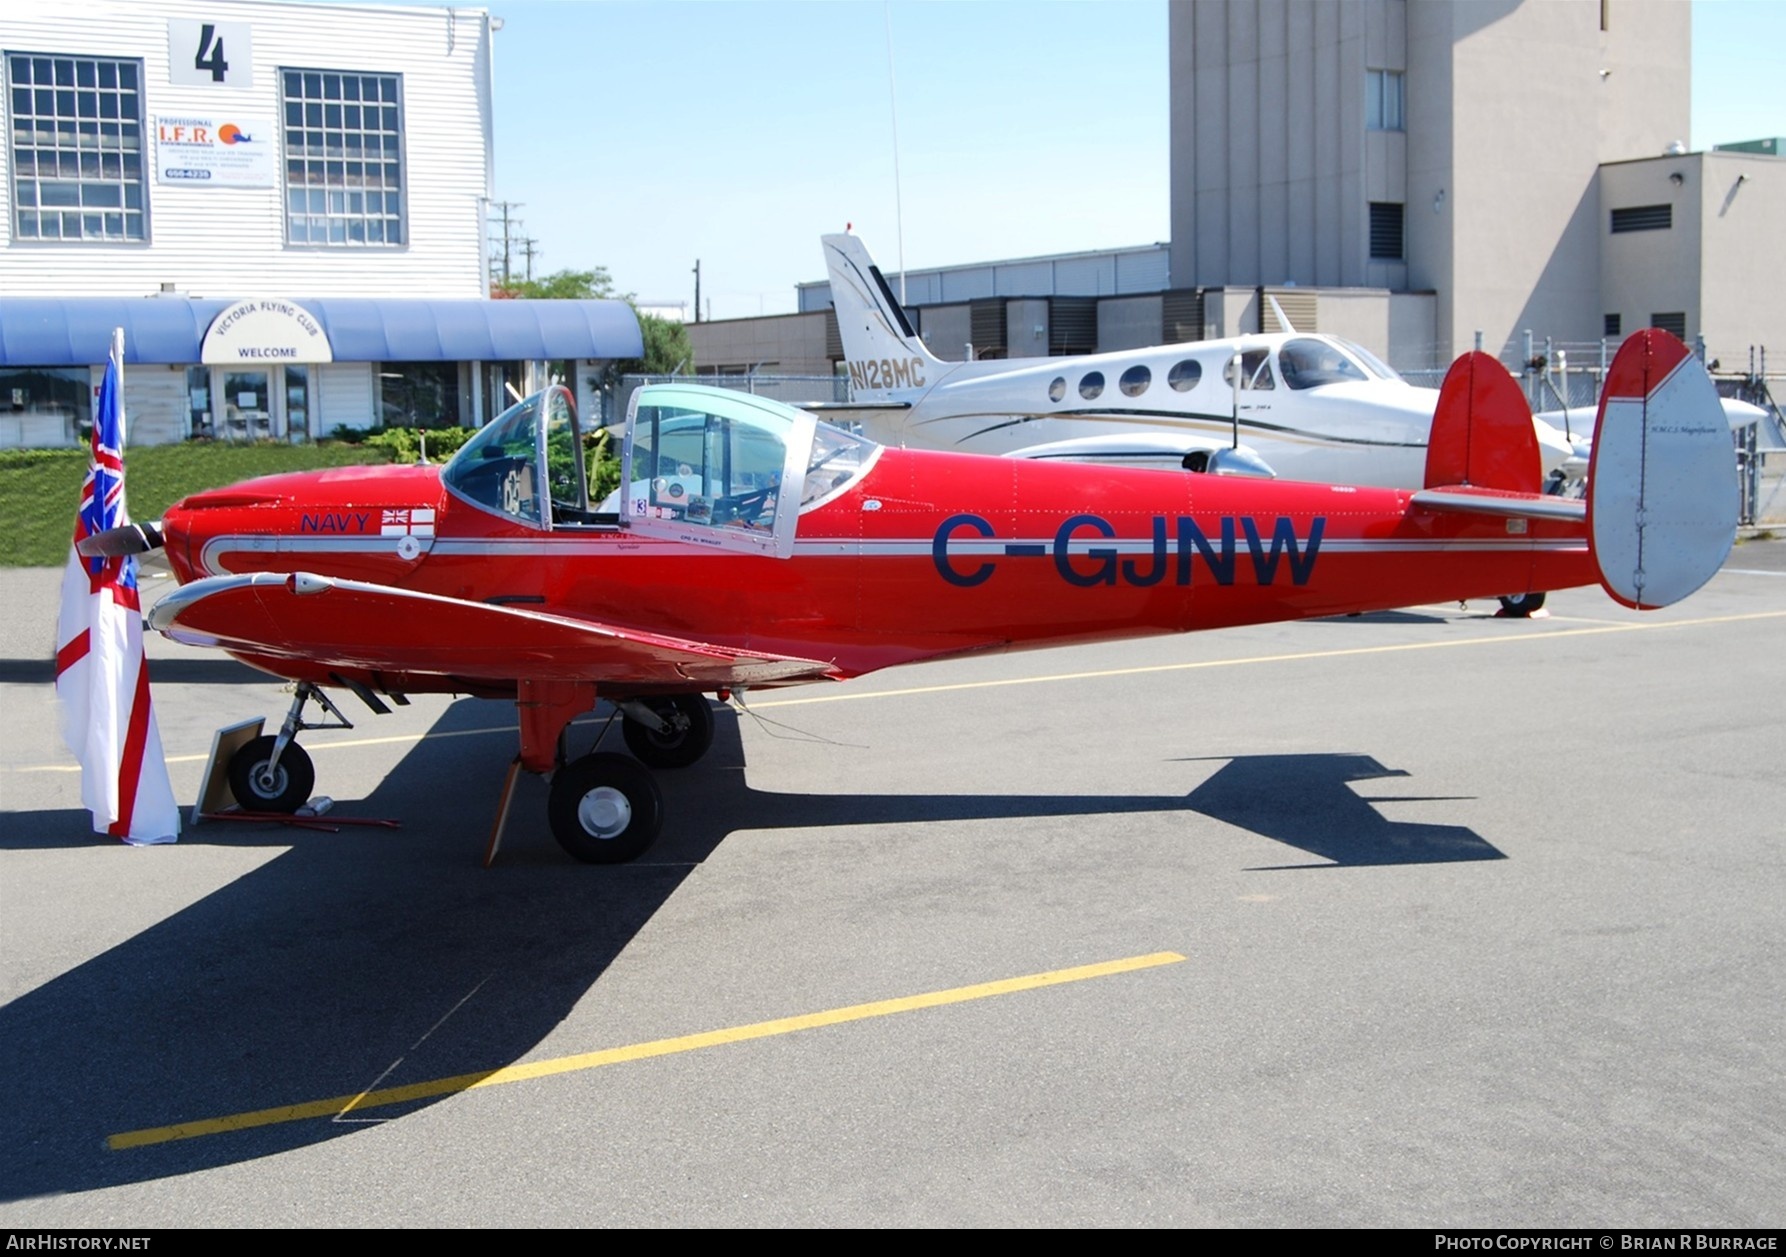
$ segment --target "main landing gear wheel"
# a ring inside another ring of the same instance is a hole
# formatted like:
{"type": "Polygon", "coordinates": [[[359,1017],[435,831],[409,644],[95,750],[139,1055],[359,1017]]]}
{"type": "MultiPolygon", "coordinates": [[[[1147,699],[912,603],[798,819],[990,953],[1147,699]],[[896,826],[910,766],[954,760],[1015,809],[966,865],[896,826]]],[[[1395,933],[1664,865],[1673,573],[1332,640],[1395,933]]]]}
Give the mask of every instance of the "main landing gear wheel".
{"type": "Polygon", "coordinates": [[[573,858],[586,863],[615,864],[633,860],[650,847],[661,829],[663,809],[662,796],[650,772],[633,760],[615,753],[588,754],[559,768],[552,779],[547,810],[554,837],[573,858]]]}
{"type": "Polygon", "coordinates": [[[1526,618],[1542,608],[1546,599],[1545,593],[1538,592],[1519,595],[1504,596],[1499,599],[1505,616],[1515,618],[1526,618]]]}
{"type": "Polygon", "coordinates": [[[630,718],[623,720],[622,731],[627,747],[637,759],[653,768],[679,768],[691,765],[701,758],[711,746],[714,734],[714,719],[711,707],[702,694],[680,694],[639,700],[667,726],[660,732],[630,718]]]}
{"type": "Polygon", "coordinates": [[[228,773],[232,793],[243,810],[254,812],[293,813],[308,799],[315,780],[315,772],[310,756],[295,742],[288,742],[275,765],[269,769],[276,737],[269,735],[253,739],[230,758],[228,773]]]}

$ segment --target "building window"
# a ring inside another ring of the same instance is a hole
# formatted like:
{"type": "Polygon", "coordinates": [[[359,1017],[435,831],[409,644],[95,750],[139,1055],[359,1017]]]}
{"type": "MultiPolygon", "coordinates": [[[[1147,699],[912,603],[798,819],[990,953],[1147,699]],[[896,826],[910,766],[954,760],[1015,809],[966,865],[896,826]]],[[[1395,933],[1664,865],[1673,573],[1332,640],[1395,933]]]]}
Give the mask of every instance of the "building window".
{"type": "Polygon", "coordinates": [[[1367,128],[1371,130],[1404,131],[1404,75],[1401,71],[1381,70],[1369,70],[1367,74],[1366,106],[1367,116],[1367,128]]]}
{"type": "Polygon", "coordinates": [[[392,246],[405,244],[403,137],[400,76],[308,70],[281,69],[287,195],[287,239],[289,244],[358,247],[392,246]]]}
{"type": "Polygon", "coordinates": [[[124,242],[146,240],[141,61],[8,52],[6,58],[15,236],[21,240],[124,242]]]}
{"type": "Polygon", "coordinates": [[[457,426],[460,422],[460,396],[457,363],[409,362],[380,364],[378,376],[381,426],[396,427],[436,428],[457,426]]]}
{"type": "Polygon", "coordinates": [[[1400,203],[1386,203],[1372,202],[1369,207],[1369,255],[1372,260],[1387,260],[1398,261],[1404,259],[1404,206],[1400,203]]]}
{"type": "Polygon", "coordinates": [[[91,387],[88,368],[0,366],[0,432],[8,432],[13,442],[21,446],[58,446],[85,440],[91,428],[91,387]]]}
{"type": "Polygon", "coordinates": [[[1608,313],[1603,316],[1603,338],[1617,338],[1621,336],[1622,319],[1619,313],[1608,313]]]}
{"type": "Polygon", "coordinates": [[[1650,315],[1650,326],[1666,331],[1684,341],[1686,337],[1686,317],[1684,312],[1663,312],[1650,315]]]}
{"type": "Polygon", "coordinates": [[[1668,204],[1612,209],[1610,216],[1610,232],[1616,234],[1652,230],[1666,230],[1672,227],[1672,206],[1668,204]]]}

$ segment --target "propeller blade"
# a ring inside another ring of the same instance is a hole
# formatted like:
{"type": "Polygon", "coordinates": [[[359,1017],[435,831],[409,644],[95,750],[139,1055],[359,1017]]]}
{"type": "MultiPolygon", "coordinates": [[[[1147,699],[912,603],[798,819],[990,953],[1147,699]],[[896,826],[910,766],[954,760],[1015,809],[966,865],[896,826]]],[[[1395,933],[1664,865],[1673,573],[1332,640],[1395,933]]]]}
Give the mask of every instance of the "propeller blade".
{"type": "Polygon", "coordinates": [[[157,523],[133,523],[110,529],[88,536],[77,543],[76,549],[83,557],[117,558],[140,554],[162,547],[165,541],[157,523]]]}

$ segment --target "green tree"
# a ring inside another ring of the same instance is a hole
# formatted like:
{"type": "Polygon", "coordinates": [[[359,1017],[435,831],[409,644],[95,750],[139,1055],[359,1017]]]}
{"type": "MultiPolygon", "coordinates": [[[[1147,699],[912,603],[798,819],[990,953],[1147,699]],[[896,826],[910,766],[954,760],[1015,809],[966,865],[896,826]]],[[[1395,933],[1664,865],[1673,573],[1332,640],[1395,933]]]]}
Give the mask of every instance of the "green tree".
{"type": "Polygon", "coordinates": [[[694,369],[693,351],[685,325],[680,322],[636,311],[644,343],[643,359],[631,360],[620,364],[622,372],[659,375],[691,374],[694,369]]]}
{"type": "MultiPolygon", "coordinates": [[[[614,363],[613,374],[648,374],[659,375],[692,374],[694,367],[694,355],[686,328],[681,322],[639,312],[634,304],[644,342],[643,357],[614,363]]],[[[562,270],[536,280],[515,280],[506,285],[492,284],[491,295],[497,299],[621,299],[633,304],[636,299],[633,293],[615,293],[609,271],[602,266],[586,271],[562,270]]]]}
{"type": "Polygon", "coordinates": [[[598,299],[615,297],[611,276],[606,268],[597,267],[589,271],[561,270],[536,280],[511,279],[510,283],[493,282],[490,295],[497,299],[598,299]]]}

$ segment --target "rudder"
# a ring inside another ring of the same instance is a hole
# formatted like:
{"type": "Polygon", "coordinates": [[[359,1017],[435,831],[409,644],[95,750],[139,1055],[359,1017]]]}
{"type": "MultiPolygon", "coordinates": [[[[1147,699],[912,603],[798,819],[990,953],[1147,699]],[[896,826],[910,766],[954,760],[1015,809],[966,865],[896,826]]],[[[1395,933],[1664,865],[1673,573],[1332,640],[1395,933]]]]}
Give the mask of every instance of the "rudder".
{"type": "Polygon", "coordinates": [[[1588,522],[1591,548],[1602,585],[1617,602],[1638,609],[1651,609],[1675,603],[1701,587],[1721,567],[1734,542],[1739,507],[1734,448],[1720,399],[1702,364],[1676,336],[1652,327],[1636,333],[1624,342],[1609,369],[1598,415],[1588,478],[1588,522]]]}

